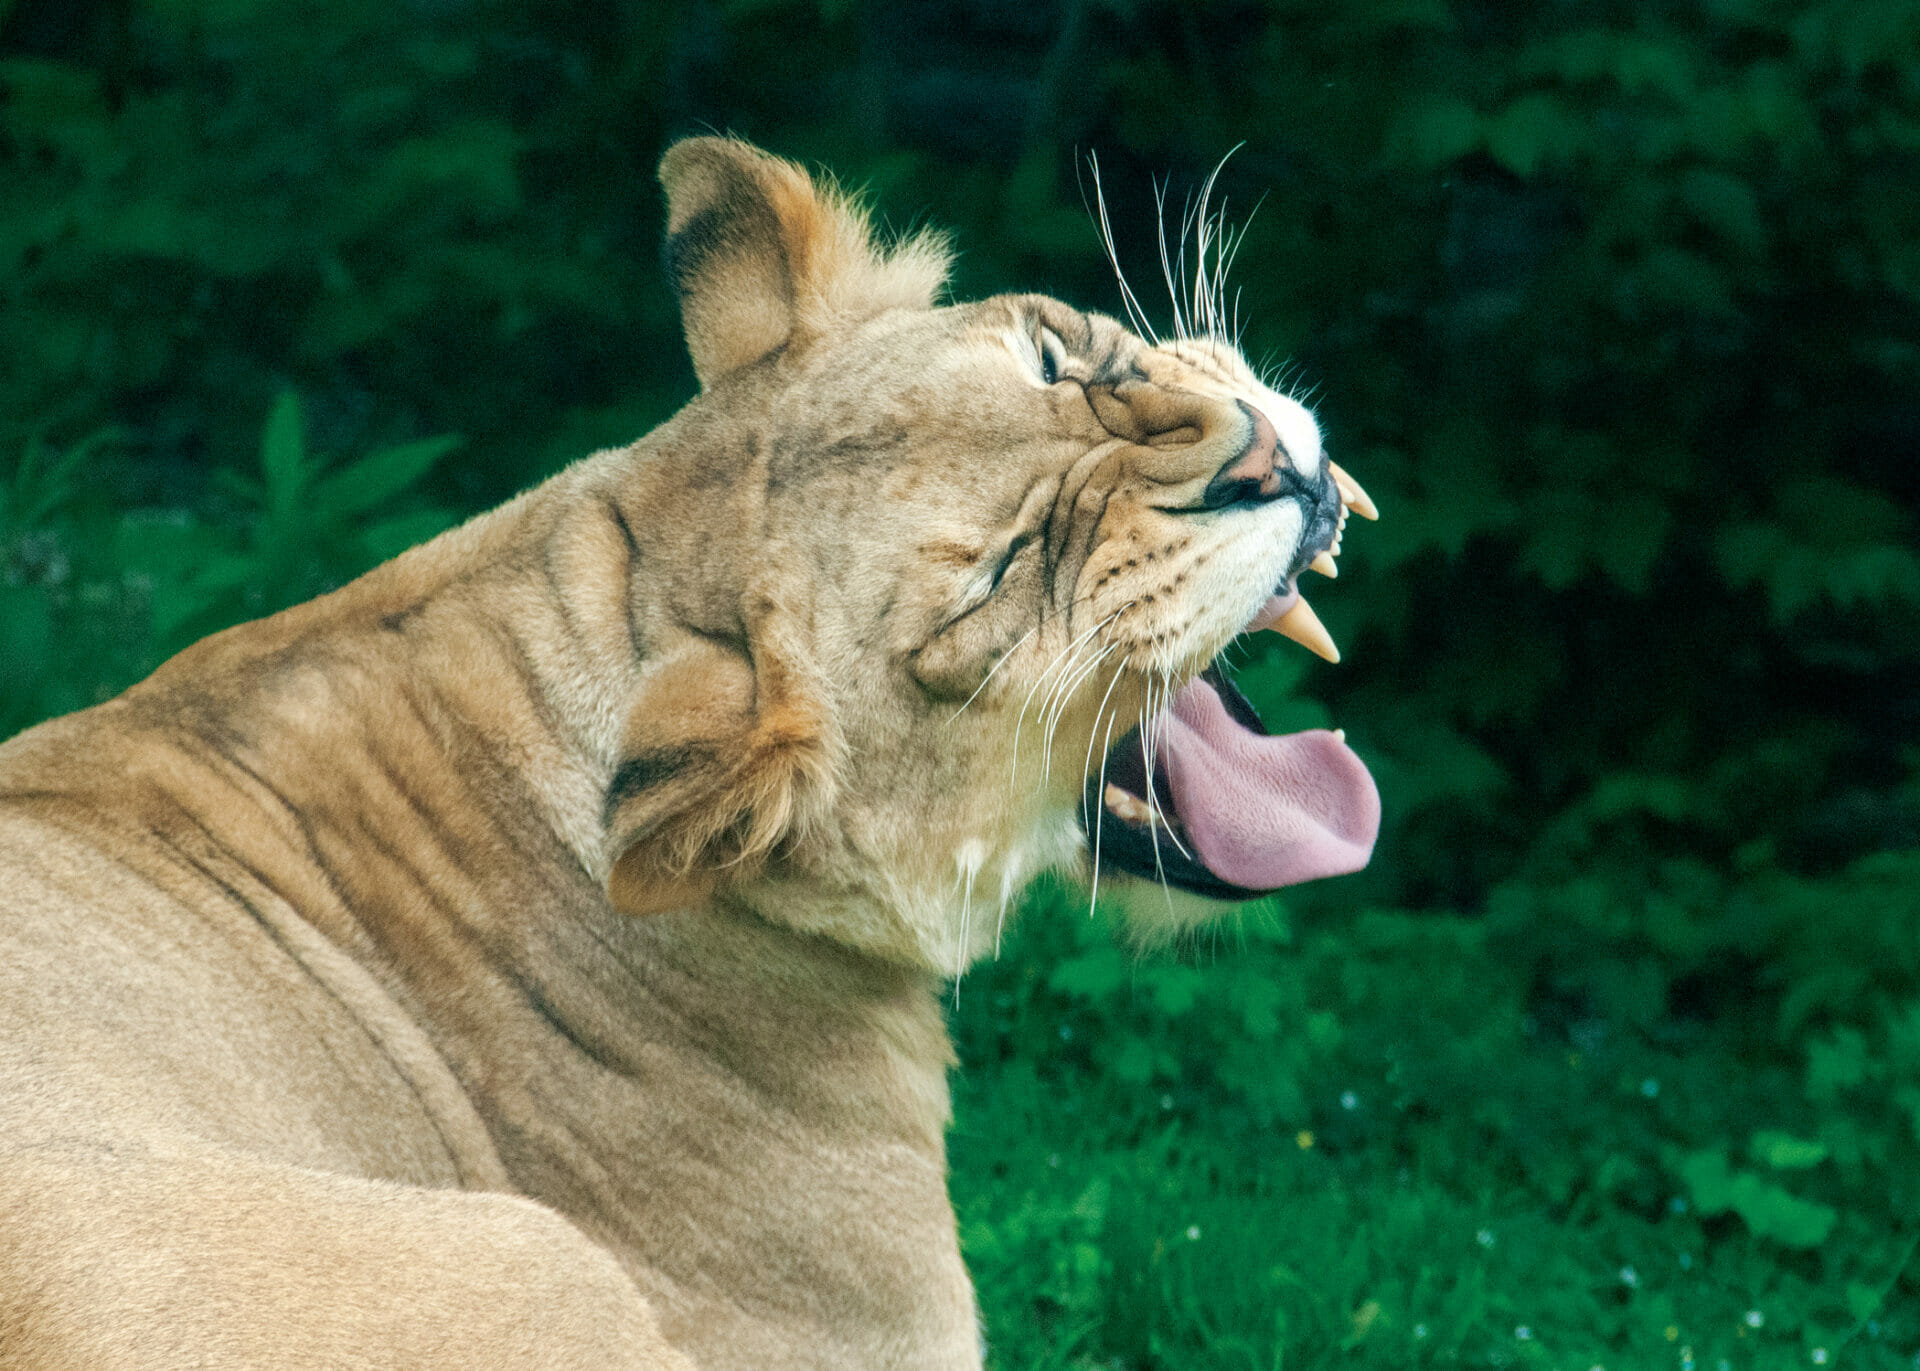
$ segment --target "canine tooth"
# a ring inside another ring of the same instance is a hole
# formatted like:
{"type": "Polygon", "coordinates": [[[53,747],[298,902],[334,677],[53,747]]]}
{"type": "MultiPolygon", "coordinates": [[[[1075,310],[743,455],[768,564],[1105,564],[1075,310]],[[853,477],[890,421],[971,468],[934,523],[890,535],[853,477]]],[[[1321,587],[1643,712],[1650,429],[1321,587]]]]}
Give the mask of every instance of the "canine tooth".
{"type": "Polygon", "coordinates": [[[1303,597],[1296,602],[1293,608],[1272,623],[1268,627],[1298,643],[1330,663],[1339,663],[1340,654],[1330,635],[1303,597]]]}
{"type": "Polygon", "coordinates": [[[1336,463],[1328,462],[1328,468],[1342,494],[1343,503],[1355,510],[1368,520],[1377,520],[1379,516],[1377,508],[1361,486],[1336,463]]]}
{"type": "Polygon", "coordinates": [[[1344,743],[1346,739],[1346,735],[1343,728],[1338,728],[1333,731],[1333,736],[1339,741],[1344,743]]]}
{"type": "Polygon", "coordinates": [[[1309,564],[1310,568],[1328,578],[1336,578],[1338,574],[1337,564],[1331,551],[1322,551],[1309,564]]]}

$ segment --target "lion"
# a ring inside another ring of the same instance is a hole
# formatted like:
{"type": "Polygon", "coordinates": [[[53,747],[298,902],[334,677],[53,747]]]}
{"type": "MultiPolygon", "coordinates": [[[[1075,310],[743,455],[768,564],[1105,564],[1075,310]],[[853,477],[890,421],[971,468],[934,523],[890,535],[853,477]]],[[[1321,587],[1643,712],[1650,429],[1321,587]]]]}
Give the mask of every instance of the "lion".
{"type": "Polygon", "coordinates": [[[947,247],[925,231],[882,246],[849,196],[742,142],[705,136],[666,152],[667,257],[700,392],[672,419],[314,601],[200,641],[115,700],[24,732],[0,753],[0,1365],[50,1371],[190,1368],[980,1368],[984,1349],[946,1187],[949,1047],[941,985],[991,949],[996,923],[1035,873],[1063,868],[1150,881],[1156,894],[1226,901],[1364,865],[1379,822],[1375,786],[1337,733],[1271,737],[1213,662],[1235,635],[1268,624],[1331,655],[1296,580],[1330,561],[1349,508],[1374,513],[1366,494],[1327,459],[1313,415],[1264,386],[1216,329],[1154,339],[1038,294],[941,304],[947,247]]]}

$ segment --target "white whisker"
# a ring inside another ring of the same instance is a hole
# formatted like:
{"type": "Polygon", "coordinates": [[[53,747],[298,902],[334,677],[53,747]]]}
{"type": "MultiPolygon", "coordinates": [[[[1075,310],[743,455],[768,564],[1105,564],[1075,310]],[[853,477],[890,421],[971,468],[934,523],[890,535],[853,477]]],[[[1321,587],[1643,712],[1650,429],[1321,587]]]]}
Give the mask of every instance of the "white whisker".
{"type": "Polygon", "coordinates": [[[1134,327],[1157,347],[1160,341],[1136,295],[1126,278],[1119,262],[1116,243],[1107,211],[1096,154],[1089,152],[1089,162],[1093,178],[1098,225],[1107,256],[1115,274],[1121,293],[1123,304],[1134,327]]]}
{"type": "Polygon", "coordinates": [[[960,944],[956,958],[956,970],[953,989],[953,1003],[957,1011],[960,1001],[960,987],[969,957],[970,945],[971,901],[975,877],[978,867],[975,862],[967,861],[963,863],[964,881],[963,906],[960,924],[960,944]]]}
{"type": "Polygon", "coordinates": [[[1037,623],[1001,655],[1001,656],[988,671],[978,686],[946,722],[949,726],[973,703],[993,677],[1021,646],[1039,630],[1040,625],[1037,623]]]}
{"type": "MultiPolygon", "coordinates": [[[[1104,824],[1096,823],[1093,830],[1094,834],[1093,862],[1089,909],[1089,918],[1093,917],[1096,911],[1100,864],[1101,836],[1104,824]]],[[[1104,778],[1108,745],[1110,741],[1112,728],[1118,712],[1109,717],[1102,745],[1103,760],[1100,776],[1100,788],[1103,795],[1105,784],[1104,778]]]]}
{"type": "Polygon", "coordinates": [[[1076,671],[1064,689],[1056,691],[1057,704],[1052,710],[1050,716],[1042,715],[1046,719],[1044,733],[1044,754],[1045,776],[1050,780],[1050,768],[1055,735],[1062,718],[1081,682],[1096,670],[1117,648],[1118,644],[1108,644],[1083,667],[1076,671]]]}
{"type": "Polygon", "coordinates": [[[1035,681],[1024,698],[1016,721],[1008,788],[1013,789],[1017,777],[1020,735],[1024,725],[1024,719],[1035,695],[1059,666],[1077,652],[1079,645],[1110,622],[1128,607],[1124,605],[1105,618],[1084,631],[1059,652],[1035,681]]]}
{"type": "Polygon", "coordinates": [[[1195,860],[1174,829],[1172,820],[1163,812],[1156,787],[1156,766],[1162,740],[1162,732],[1173,692],[1171,677],[1160,671],[1161,682],[1157,690],[1149,683],[1146,709],[1141,717],[1140,727],[1147,782],[1150,838],[1155,845],[1156,865],[1159,866],[1158,831],[1164,827],[1169,840],[1184,857],[1195,860]]]}
{"type": "MultiPolygon", "coordinates": [[[[1096,819],[1088,813],[1088,794],[1086,783],[1090,772],[1095,738],[1100,721],[1119,679],[1124,672],[1126,664],[1123,660],[1116,668],[1110,683],[1097,708],[1093,727],[1090,731],[1086,757],[1083,762],[1082,793],[1082,820],[1090,829],[1094,827],[1096,819]]],[[[1097,806],[1104,807],[1104,779],[1105,761],[1104,757],[1101,772],[1102,787],[1096,801],[1097,806]]]]}
{"type": "MultiPolygon", "coordinates": [[[[1156,181],[1154,187],[1156,210],[1156,230],[1162,271],[1172,307],[1174,332],[1177,340],[1184,342],[1191,337],[1183,311],[1181,288],[1177,282],[1166,234],[1166,184],[1156,181]]],[[[1184,222],[1182,228],[1180,263],[1180,275],[1184,278],[1184,222]]]]}
{"type": "Polygon", "coordinates": [[[1154,785],[1154,769],[1158,741],[1153,739],[1152,722],[1159,714],[1154,705],[1154,691],[1149,683],[1147,711],[1140,724],[1147,780],[1149,820],[1149,837],[1153,848],[1156,877],[1162,888],[1170,916],[1174,912],[1158,839],[1159,821],[1159,807],[1154,785]]]}

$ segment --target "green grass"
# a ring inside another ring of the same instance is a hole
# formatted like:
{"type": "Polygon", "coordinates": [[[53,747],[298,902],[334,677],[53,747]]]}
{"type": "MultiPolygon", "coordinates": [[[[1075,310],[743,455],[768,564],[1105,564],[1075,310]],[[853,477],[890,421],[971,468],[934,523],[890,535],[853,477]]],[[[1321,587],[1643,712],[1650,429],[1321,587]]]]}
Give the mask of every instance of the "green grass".
{"type": "MultiPolygon", "coordinates": [[[[1594,1020],[1553,1028],[1526,1012],[1527,990],[1476,920],[1383,911],[1325,918],[1297,939],[1271,910],[1252,916],[1256,927],[1180,958],[1123,953],[1081,900],[1047,889],[1016,924],[1004,959],[965,978],[953,1018],[964,1056],[951,1158],[964,1247],[979,1287],[993,1365],[1000,1368],[1563,1367],[1914,1367],[1920,1344],[1911,1215],[1897,1223],[1871,1170],[1817,1142],[1794,1152],[1775,1131],[1731,1162],[1760,1189],[1834,1215],[1825,1233],[1764,1234],[1735,1208],[1704,1214],[1687,1165],[1702,1139],[1748,1137],[1757,1118],[1806,1118],[1805,1084],[1790,1067],[1712,1037],[1646,1035],[1594,1020]],[[1247,1021],[1253,984],[1266,985],[1271,1019],[1247,1021]],[[1087,958],[1125,962],[1122,980],[1089,976],[1087,958]],[[1233,1060],[1234,1039],[1267,1065],[1264,1081],[1233,1060]]],[[[1837,1137],[1873,1124],[1828,1114],[1808,1131],[1837,1137]]]]}

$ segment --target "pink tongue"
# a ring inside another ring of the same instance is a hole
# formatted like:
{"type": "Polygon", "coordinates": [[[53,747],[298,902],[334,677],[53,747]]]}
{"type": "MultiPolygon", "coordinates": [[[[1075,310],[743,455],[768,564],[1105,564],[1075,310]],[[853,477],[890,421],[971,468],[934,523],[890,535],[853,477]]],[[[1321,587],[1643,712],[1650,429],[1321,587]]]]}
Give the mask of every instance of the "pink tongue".
{"type": "Polygon", "coordinates": [[[1250,889],[1268,889],[1356,871],[1367,865],[1379,829],[1380,805],[1376,786],[1361,760],[1328,730],[1312,730],[1285,736],[1257,735],[1231,717],[1211,684],[1196,679],[1178,694],[1162,722],[1155,757],[1172,791],[1173,805],[1205,867],[1226,882],[1250,889]]]}

